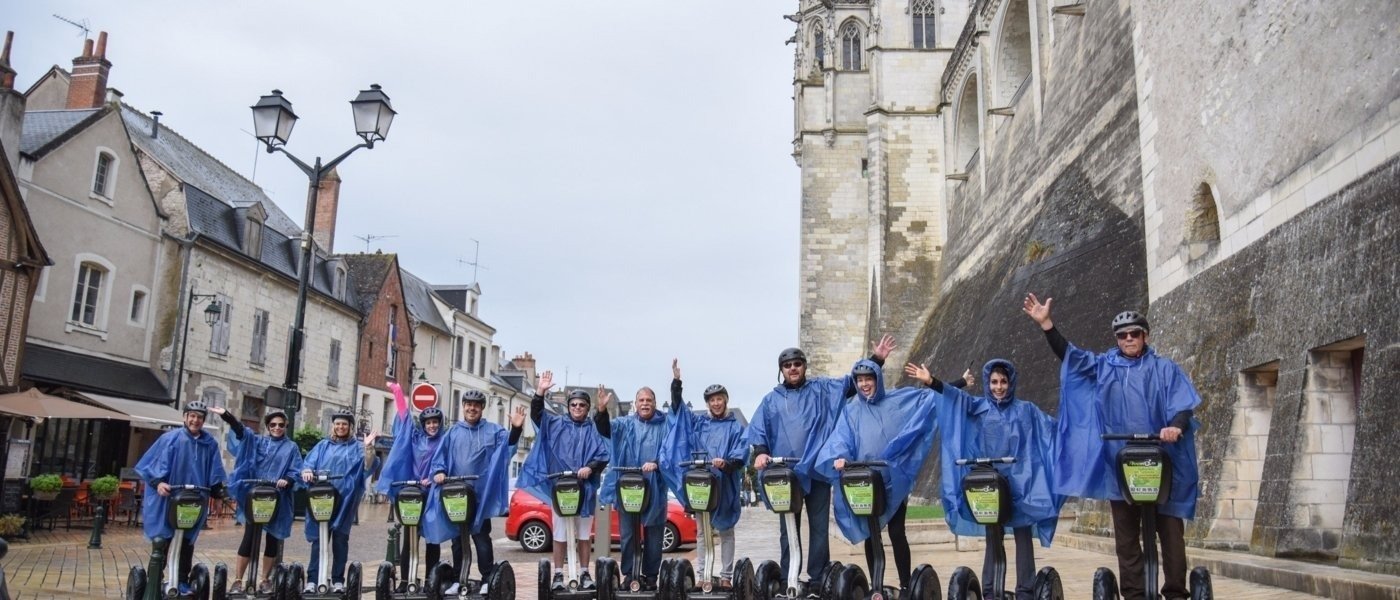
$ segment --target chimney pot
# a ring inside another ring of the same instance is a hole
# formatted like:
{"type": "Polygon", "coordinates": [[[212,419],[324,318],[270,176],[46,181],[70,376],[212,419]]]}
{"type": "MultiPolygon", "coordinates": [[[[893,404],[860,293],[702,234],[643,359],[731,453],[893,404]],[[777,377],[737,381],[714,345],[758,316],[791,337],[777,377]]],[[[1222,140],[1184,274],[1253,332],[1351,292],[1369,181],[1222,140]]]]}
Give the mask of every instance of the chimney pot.
{"type": "Polygon", "coordinates": [[[107,32],[104,31],[99,33],[99,37],[97,43],[96,55],[100,58],[105,58],[105,52],[107,41],[107,32]]]}
{"type": "Polygon", "coordinates": [[[10,54],[14,32],[12,31],[7,31],[2,53],[0,51],[0,63],[8,64],[10,58],[10,54]]]}
{"type": "Polygon", "coordinates": [[[151,112],[153,122],[152,126],[151,135],[152,139],[157,139],[159,134],[159,120],[163,113],[157,110],[151,112]]]}
{"type": "Polygon", "coordinates": [[[83,58],[89,58],[93,56],[93,46],[94,42],[90,39],[86,39],[84,43],[83,58]]]}

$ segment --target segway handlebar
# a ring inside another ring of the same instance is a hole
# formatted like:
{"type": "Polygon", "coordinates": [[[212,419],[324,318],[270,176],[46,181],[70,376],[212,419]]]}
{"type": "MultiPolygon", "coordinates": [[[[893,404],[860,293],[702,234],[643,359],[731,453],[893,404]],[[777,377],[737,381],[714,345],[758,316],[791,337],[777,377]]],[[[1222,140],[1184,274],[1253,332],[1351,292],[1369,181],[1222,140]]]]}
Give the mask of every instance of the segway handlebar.
{"type": "Polygon", "coordinates": [[[1101,434],[1101,439],[1105,441],[1162,441],[1159,433],[1138,433],[1134,434],[1112,433],[1101,434]]]}
{"type": "Polygon", "coordinates": [[[845,464],[845,468],[859,468],[880,467],[884,467],[888,466],[888,462],[883,460],[874,460],[870,461],[847,461],[845,464]]]}
{"type": "Polygon", "coordinates": [[[322,482],[343,479],[345,475],[332,475],[327,471],[321,471],[317,472],[313,472],[314,482],[322,482]]]}
{"type": "Polygon", "coordinates": [[[238,480],[238,483],[250,485],[276,485],[278,481],[256,478],[247,478],[238,480]]]}
{"type": "Polygon", "coordinates": [[[205,492],[212,492],[212,489],[208,487],[191,484],[171,484],[167,483],[171,490],[193,490],[205,492]]]}
{"type": "Polygon", "coordinates": [[[398,481],[390,482],[390,487],[415,486],[422,487],[422,482],[419,480],[407,480],[403,481],[398,481]]]}
{"type": "Polygon", "coordinates": [[[643,468],[639,467],[612,466],[608,468],[616,470],[621,473],[639,473],[643,472],[643,468]]]}
{"type": "Polygon", "coordinates": [[[479,475],[462,475],[458,476],[444,476],[443,483],[457,482],[462,481],[473,481],[479,479],[479,475]]]}
{"type": "Polygon", "coordinates": [[[557,479],[562,477],[571,476],[577,476],[576,471],[571,470],[568,470],[545,475],[547,479],[557,479]]]}
{"type": "Polygon", "coordinates": [[[987,465],[999,463],[1008,464],[1014,463],[1017,460],[1012,456],[1006,456],[1008,457],[990,458],[958,459],[955,462],[956,465],[962,466],[970,464],[983,465],[987,465]]]}
{"type": "Polygon", "coordinates": [[[800,457],[790,457],[770,456],[769,463],[774,466],[785,466],[798,463],[802,460],[800,457]]]}

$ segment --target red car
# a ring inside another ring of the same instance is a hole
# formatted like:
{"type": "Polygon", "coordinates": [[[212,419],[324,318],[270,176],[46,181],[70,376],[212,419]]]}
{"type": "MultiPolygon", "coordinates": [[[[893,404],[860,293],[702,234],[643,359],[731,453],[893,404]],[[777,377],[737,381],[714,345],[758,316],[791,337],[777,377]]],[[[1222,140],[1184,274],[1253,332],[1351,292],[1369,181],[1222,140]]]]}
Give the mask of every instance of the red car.
{"type": "MultiPolygon", "coordinates": [[[[551,538],[552,508],[523,489],[516,489],[511,497],[509,513],[506,523],[506,535],[510,540],[519,542],[522,548],[528,552],[545,552],[551,549],[551,538]]],[[[674,552],[679,550],[682,544],[694,544],[697,538],[697,525],[675,498],[669,498],[663,545],[663,552],[674,552]]],[[[620,542],[617,517],[611,520],[611,539],[615,544],[620,542]]]]}

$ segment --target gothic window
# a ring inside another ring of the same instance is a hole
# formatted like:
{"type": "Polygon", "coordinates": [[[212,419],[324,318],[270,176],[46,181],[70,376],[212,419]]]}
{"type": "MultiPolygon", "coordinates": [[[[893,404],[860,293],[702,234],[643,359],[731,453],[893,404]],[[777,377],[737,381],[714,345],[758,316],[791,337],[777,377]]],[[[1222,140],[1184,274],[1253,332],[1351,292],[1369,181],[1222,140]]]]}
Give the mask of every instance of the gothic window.
{"type": "Polygon", "coordinates": [[[913,20],[913,47],[921,49],[935,48],[935,11],[934,0],[911,0],[910,12],[913,20]]]}
{"type": "Polygon", "coordinates": [[[859,24],[851,20],[841,27],[842,70],[851,71],[858,71],[863,70],[862,30],[859,24]]]}
{"type": "Polygon", "coordinates": [[[70,320],[88,327],[96,328],[103,285],[107,270],[95,263],[85,262],[80,265],[74,296],[70,320]]]}
{"type": "Polygon", "coordinates": [[[815,23],[813,31],[813,51],[817,68],[819,70],[825,69],[825,56],[826,52],[824,28],[819,23],[815,23]]]}

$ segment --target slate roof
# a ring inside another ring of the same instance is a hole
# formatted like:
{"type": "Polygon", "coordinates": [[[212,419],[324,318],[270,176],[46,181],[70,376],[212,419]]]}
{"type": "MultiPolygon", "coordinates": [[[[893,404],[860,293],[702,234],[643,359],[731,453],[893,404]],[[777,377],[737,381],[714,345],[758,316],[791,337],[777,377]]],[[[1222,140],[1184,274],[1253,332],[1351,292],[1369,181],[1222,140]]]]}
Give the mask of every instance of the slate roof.
{"type": "MultiPolygon", "coordinates": [[[[208,239],[251,258],[243,248],[243,219],[240,215],[242,209],[236,209],[191,185],[185,185],[186,203],[191,227],[194,231],[208,239]]],[[[268,225],[263,232],[261,254],[256,260],[266,267],[294,279],[300,277],[297,268],[300,258],[300,251],[296,238],[290,238],[268,225]]],[[[316,252],[313,258],[312,288],[328,297],[332,295],[334,275],[334,266],[322,253],[316,252]]],[[[354,298],[346,298],[343,302],[348,305],[355,306],[354,298]]]]}
{"type": "Polygon", "coordinates": [[[491,374],[491,381],[495,384],[528,394],[532,394],[533,390],[524,389],[526,381],[524,375],[502,375],[493,371],[491,374]]]}
{"type": "Polygon", "coordinates": [[[131,365],[87,355],[74,353],[35,344],[26,344],[22,367],[23,377],[34,381],[68,387],[81,391],[86,391],[118,397],[166,403],[170,402],[170,396],[166,388],[149,368],[131,365]]]}
{"type": "Polygon", "coordinates": [[[448,335],[452,335],[452,328],[442,318],[433,301],[434,292],[432,287],[426,282],[404,269],[400,266],[400,278],[406,305],[409,315],[421,323],[428,325],[448,335]]]}
{"type": "Polygon", "coordinates": [[[37,159],[60,144],[90,120],[100,119],[99,113],[105,113],[105,109],[84,109],[79,110],[30,111],[24,112],[20,146],[20,152],[29,157],[37,159]]]}
{"type": "Polygon", "coordinates": [[[438,285],[432,286],[433,290],[441,298],[456,309],[465,313],[470,313],[467,304],[468,291],[475,289],[475,291],[480,295],[480,288],[478,284],[474,283],[469,285],[438,285]]]}
{"type": "Polygon", "coordinates": [[[374,253],[376,254],[351,254],[337,255],[340,259],[345,261],[354,295],[354,305],[364,314],[370,313],[390,267],[396,262],[396,254],[374,253]]]}

